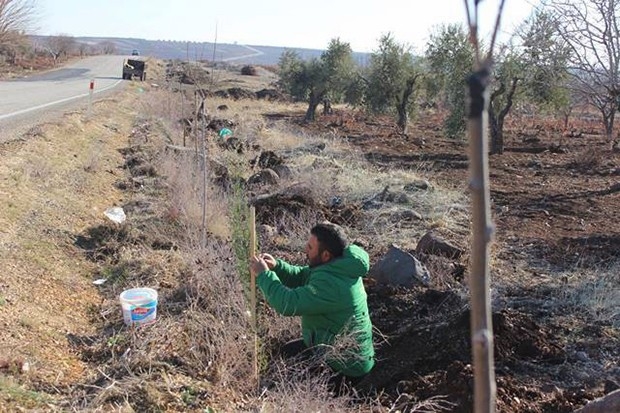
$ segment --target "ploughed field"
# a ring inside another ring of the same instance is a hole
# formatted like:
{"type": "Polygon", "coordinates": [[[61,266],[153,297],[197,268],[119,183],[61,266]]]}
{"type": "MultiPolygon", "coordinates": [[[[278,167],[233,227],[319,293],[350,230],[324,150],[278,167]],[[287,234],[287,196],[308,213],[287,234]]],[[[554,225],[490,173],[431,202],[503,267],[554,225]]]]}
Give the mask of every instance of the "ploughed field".
{"type": "MultiPolygon", "coordinates": [[[[595,314],[606,292],[617,298],[619,281],[617,272],[597,291],[595,279],[590,290],[584,287],[587,279],[580,279],[581,272],[596,275],[599,269],[616,264],[620,253],[620,154],[602,134],[594,120],[573,120],[571,132],[563,133],[558,120],[515,118],[507,126],[505,153],[490,157],[492,213],[496,231],[491,264],[498,412],[570,412],[590,400],[617,389],[620,381],[619,315],[617,301],[606,318],[595,314]],[[580,288],[584,291],[583,300],[576,303],[573,293],[580,288]],[[586,297],[585,290],[592,292],[592,297],[586,297]]],[[[446,263],[443,282],[431,282],[431,288],[418,287],[410,288],[380,285],[371,279],[366,282],[373,323],[386,338],[378,346],[378,365],[360,385],[361,389],[382,392],[383,404],[405,408],[415,402],[442,395],[449,411],[468,412],[472,406],[473,384],[469,324],[468,297],[455,287],[467,282],[468,251],[459,259],[446,263]]],[[[339,113],[323,117],[312,127],[342,137],[363,151],[366,159],[385,170],[397,167],[423,171],[424,175],[445,186],[466,187],[468,176],[467,142],[442,138],[439,115],[429,113],[421,115],[404,137],[393,129],[389,120],[367,119],[339,113]]],[[[385,245],[367,244],[374,262],[385,252],[385,245]]],[[[355,226],[355,218],[350,218],[348,224],[355,226]]]]}

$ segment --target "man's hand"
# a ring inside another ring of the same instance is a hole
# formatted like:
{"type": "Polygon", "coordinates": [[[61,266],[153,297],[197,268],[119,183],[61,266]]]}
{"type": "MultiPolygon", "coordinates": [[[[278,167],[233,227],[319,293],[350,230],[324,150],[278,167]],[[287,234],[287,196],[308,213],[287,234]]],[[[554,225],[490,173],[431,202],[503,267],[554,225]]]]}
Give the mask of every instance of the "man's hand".
{"type": "Polygon", "coordinates": [[[267,263],[262,258],[258,256],[255,256],[250,259],[250,269],[252,276],[256,276],[264,271],[266,271],[270,269],[267,263]]]}
{"type": "Polygon", "coordinates": [[[271,271],[277,264],[276,260],[272,255],[265,253],[263,253],[259,255],[260,258],[265,261],[271,271]]]}

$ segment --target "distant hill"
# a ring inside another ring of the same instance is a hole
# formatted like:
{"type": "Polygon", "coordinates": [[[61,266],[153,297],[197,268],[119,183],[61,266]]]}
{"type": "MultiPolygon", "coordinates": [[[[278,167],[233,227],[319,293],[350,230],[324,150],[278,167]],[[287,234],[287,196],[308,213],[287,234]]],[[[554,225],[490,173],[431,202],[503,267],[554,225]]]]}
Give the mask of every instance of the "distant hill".
{"type": "MultiPolygon", "coordinates": [[[[269,46],[230,44],[217,44],[206,42],[189,42],[139,39],[133,38],[80,37],[74,37],[77,42],[87,44],[95,47],[105,42],[115,43],[117,53],[129,55],[135,49],[139,50],[140,54],[144,56],[150,56],[162,59],[199,60],[219,61],[243,64],[270,65],[276,65],[282,53],[286,50],[295,50],[302,59],[309,59],[320,56],[324,50],[299,48],[289,48],[269,46]]],[[[359,64],[366,65],[370,54],[354,52],[354,57],[359,64]]],[[[46,36],[33,36],[42,42],[46,36]]]]}

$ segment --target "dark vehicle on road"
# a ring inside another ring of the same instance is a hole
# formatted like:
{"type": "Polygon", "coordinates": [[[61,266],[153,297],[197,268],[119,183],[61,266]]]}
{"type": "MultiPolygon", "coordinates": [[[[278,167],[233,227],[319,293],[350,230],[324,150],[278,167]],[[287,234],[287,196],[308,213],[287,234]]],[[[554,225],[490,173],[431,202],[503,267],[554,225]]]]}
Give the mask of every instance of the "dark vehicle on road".
{"type": "Polygon", "coordinates": [[[131,52],[132,56],[139,56],[140,54],[139,50],[135,49],[133,49],[132,54],[131,52]]]}
{"type": "Polygon", "coordinates": [[[125,59],[123,65],[122,78],[127,80],[131,80],[135,77],[142,81],[146,80],[146,63],[144,60],[132,59],[125,59]]]}

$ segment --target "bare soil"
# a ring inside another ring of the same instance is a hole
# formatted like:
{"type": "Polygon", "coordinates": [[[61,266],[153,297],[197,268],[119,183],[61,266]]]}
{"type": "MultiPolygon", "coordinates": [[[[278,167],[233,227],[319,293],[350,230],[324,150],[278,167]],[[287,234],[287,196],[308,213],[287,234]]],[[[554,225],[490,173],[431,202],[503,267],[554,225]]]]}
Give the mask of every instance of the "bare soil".
{"type": "MultiPolygon", "coordinates": [[[[491,272],[502,291],[503,299],[494,301],[495,364],[497,379],[498,412],[570,412],[589,401],[617,388],[619,381],[618,313],[613,320],[593,321],[583,313],[571,312],[559,302],[563,290],[573,288],[559,274],[579,268],[598,267],[620,257],[620,224],[616,216],[620,205],[620,153],[614,152],[593,121],[576,121],[573,127],[582,132],[580,137],[565,137],[553,121],[539,119],[529,129],[535,131],[535,139],[525,140],[524,119],[508,124],[505,154],[490,157],[491,194],[496,231],[495,248],[499,256],[491,272]]],[[[367,286],[373,323],[388,339],[378,347],[378,364],[359,387],[382,394],[386,405],[406,407],[413,401],[442,396],[453,405],[448,411],[471,412],[473,390],[469,321],[466,298],[449,289],[407,289],[378,285],[369,280],[367,286]]],[[[389,119],[372,119],[340,113],[321,119],[313,128],[338,134],[361,149],[369,161],[383,168],[428,168],[430,177],[445,184],[460,188],[467,179],[468,160],[466,143],[442,138],[439,115],[430,113],[420,116],[406,136],[397,133],[389,119]]]]}

